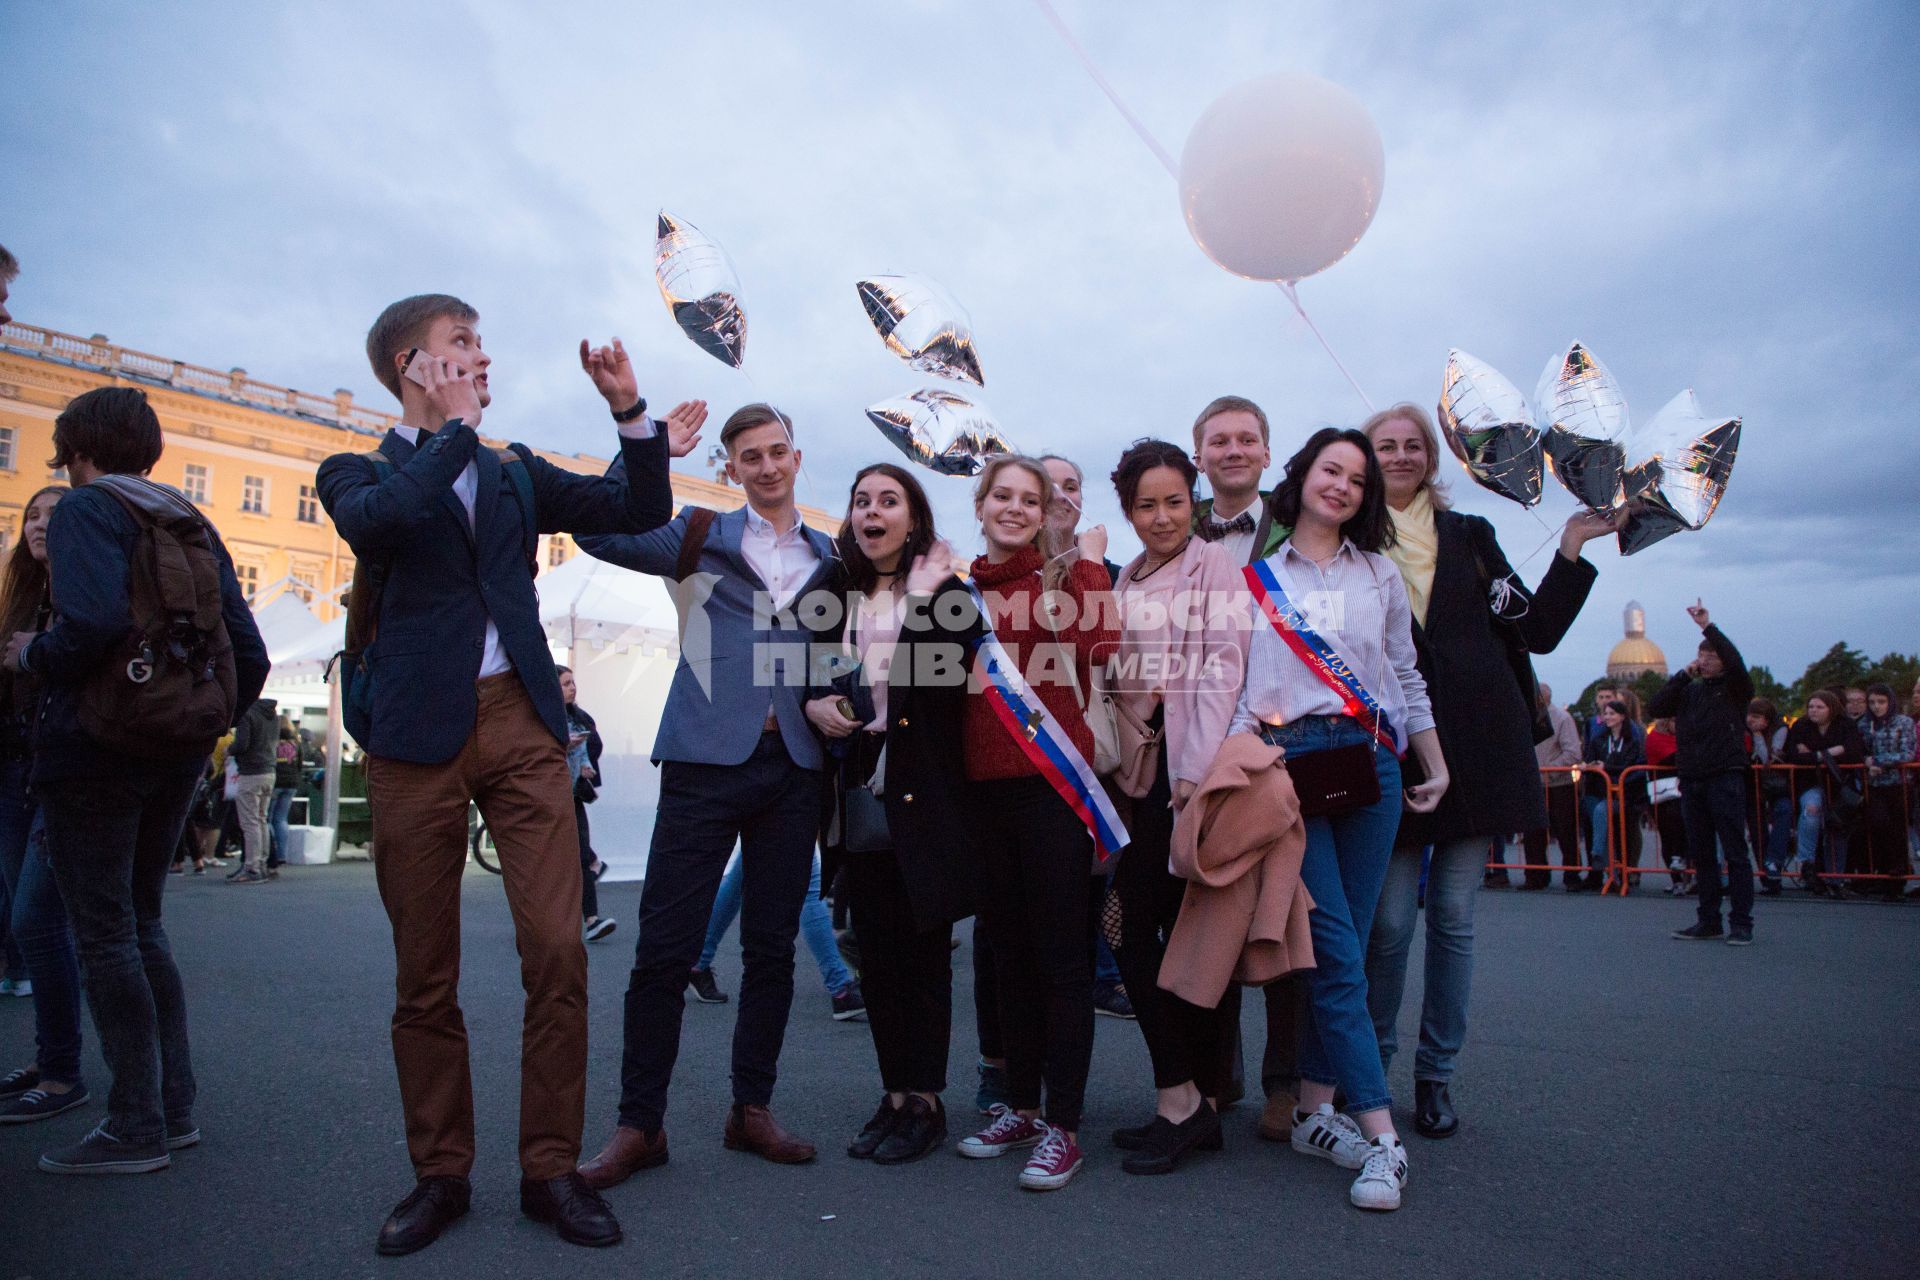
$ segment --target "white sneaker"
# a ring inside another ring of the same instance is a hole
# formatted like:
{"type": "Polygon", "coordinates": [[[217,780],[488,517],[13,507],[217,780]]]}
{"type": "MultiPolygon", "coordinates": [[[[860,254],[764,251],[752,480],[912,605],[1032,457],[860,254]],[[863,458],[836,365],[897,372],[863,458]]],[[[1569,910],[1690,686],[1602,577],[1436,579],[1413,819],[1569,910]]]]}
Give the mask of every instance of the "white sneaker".
{"type": "Polygon", "coordinates": [[[1408,1181],[1408,1162],[1405,1147],[1393,1135],[1381,1135],[1369,1144],[1364,1165],[1350,1188],[1350,1202],[1361,1209],[1383,1212],[1397,1210],[1401,1204],[1402,1192],[1408,1181]]]}
{"type": "Polygon", "coordinates": [[[1291,1132],[1291,1145],[1295,1151],[1329,1160],[1344,1169],[1360,1170],[1367,1161],[1370,1148],[1366,1140],[1351,1119],[1334,1111],[1330,1104],[1321,1104],[1318,1109],[1302,1118],[1299,1110],[1294,1112],[1295,1123],[1291,1132]]]}

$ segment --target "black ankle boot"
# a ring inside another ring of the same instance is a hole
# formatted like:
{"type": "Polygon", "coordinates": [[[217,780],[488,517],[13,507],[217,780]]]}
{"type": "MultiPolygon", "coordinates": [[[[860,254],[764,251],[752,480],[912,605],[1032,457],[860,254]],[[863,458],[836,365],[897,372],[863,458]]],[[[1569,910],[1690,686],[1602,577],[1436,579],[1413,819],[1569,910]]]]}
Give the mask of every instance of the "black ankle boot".
{"type": "Polygon", "coordinates": [[[1416,1100],[1414,1120],[1416,1132],[1428,1138],[1439,1139],[1453,1135],[1459,1127],[1459,1121],[1450,1101],[1447,1081],[1416,1080],[1416,1100]]]}

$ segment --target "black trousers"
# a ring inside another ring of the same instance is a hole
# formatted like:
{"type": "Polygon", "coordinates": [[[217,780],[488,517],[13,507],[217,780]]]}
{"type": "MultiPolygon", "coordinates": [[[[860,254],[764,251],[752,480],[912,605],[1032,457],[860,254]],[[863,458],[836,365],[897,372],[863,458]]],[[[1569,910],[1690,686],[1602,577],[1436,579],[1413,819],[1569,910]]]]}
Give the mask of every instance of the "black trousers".
{"type": "Polygon", "coordinates": [[[732,1052],[732,1086],[736,1103],[764,1105],[770,1102],[793,993],[794,943],[812,869],[816,824],[826,774],[794,764],[777,733],[763,734],[750,758],[736,767],[669,761],[662,765],[661,797],[639,909],[635,958],[625,998],[620,1124],[647,1131],[660,1128],[679,1043],[688,974],[699,955],[721,879],[736,839],[742,848],[743,903],[740,921],[744,966],[732,1052]]]}
{"type": "Polygon", "coordinates": [[[997,964],[992,941],[993,926],[989,923],[991,904],[982,903],[975,919],[972,931],[972,949],[974,972],[974,1002],[979,1053],[982,1059],[1003,1060],[1006,1055],[1000,1024],[999,987],[997,964]]]}
{"type": "Polygon", "coordinates": [[[1863,824],[1869,849],[1871,870],[1879,875],[1903,878],[1895,880],[1861,882],[1857,887],[1864,892],[1872,892],[1895,898],[1903,895],[1910,866],[1902,787],[1897,784],[1888,786],[1870,786],[1866,789],[1863,824]]]}
{"type": "MultiPolygon", "coordinates": [[[[1577,869],[1581,863],[1579,837],[1578,786],[1571,784],[1546,787],[1547,826],[1526,833],[1524,837],[1525,862],[1532,866],[1546,865],[1550,837],[1559,847],[1559,863],[1566,867],[1577,869]]],[[[1525,884],[1544,887],[1551,881],[1551,871],[1530,869],[1524,873],[1525,884]]]]}
{"type": "Polygon", "coordinates": [[[1115,956],[1150,1055],[1156,1089],[1166,1089],[1193,1082],[1204,1096],[1217,1099],[1223,1088],[1219,1007],[1203,1009],[1156,985],[1167,941],[1177,921],[1187,882],[1171,873],[1167,866],[1174,821],[1163,741],[1158,775],[1151,791],[1134,805],[1129,843],[1113,876],[1121,907],[1121,944],[1115,956]]]}
{"type": "Polygon", "coordinates": [[[1016,1109],[1040,1108],[1044,1083],[1046,1121],[1067,1130],[1079,1129],[1094,1040],[1093,969],[1089,943],[1093,897],[1090,891],[1093,843],[1085,826],[1045,780],[1036,776],[976,783],[983,871],[993,906],[990,918],[999,990],[999,1023],[1007,1061],[1009,1100],[1016,1109]]]}
{"type": "Polygon", "coordinates": [[[576,796],[574,801],[582,878],[582,920],[598,917],[597,882],[590,867],[596,859],[591,844],[586,803],[576,796]]]}
{"type": "Polygon", "coordinates": [[[891,1093],[920,1092],[938,1094],[945,1089],[951,1029],[951,926],[919,930],[897,861],[889,852],[849,853],[841,864],[854,930],[859,945],[861,987],[884,1088],[891,1093]]]}
{"type": "Polygon", "coordinates": [[[1744,770],[1718,773],[1702,778],[1682,779],[1680,803],[1699,886],[1698,919],[1718,929],[1723,892],[1720,859],[1726,858],[1726,894],[1731,900],[1728,921],[1734,928],[1751,928],[1755,888],[1745,830],[1746,784],[1744,770]]]}

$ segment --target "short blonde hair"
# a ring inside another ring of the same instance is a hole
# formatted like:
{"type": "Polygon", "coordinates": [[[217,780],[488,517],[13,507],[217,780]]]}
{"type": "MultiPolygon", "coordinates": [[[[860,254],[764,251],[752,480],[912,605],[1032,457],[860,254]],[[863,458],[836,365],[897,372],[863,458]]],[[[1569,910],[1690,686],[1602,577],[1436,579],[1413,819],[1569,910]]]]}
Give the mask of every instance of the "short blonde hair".
{"type": "Polygon", "coordinates": [[[1270,430],[1268,418],[1262,409],[1250,399],[1235,395],[1225,395],[1215,399],[1205,406],[1195,420],[1193,427],[1194,448],[1196,453],[1200,450],[1205,426],[1213,418],[1227,412],[1247,412],[1257,420],[1263,445],[1270,445],[1270,430]]]}
{"type": "Polygon", "coordinates": [[[1421,485],[1429,490],[1432,505],[1438,510],[1451,510],[1451,498],[1445,483],[1437,479],[1441,448],[1436,429],[1431,418],[1423,408],[1411,402],[1400,402],[1371,415],[1360,429],[1372,441],[1376,430],[1388,422],[1403,419],[1414,423],[1423,435],[1428,457],[1427,469],[1421,485]]]}

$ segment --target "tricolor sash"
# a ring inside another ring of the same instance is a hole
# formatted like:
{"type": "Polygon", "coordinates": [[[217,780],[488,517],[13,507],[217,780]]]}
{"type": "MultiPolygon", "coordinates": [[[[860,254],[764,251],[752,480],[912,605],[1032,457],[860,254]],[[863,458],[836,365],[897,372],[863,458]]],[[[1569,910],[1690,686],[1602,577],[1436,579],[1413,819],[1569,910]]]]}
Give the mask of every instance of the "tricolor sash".
{"type": "Polygon", "coordinates": [[[991,616],[976,586],[968,584],[982,619],[983,631],[975,650],[984,659],[985,695],[988,704],[1030,762],[1086,826],[1095,843],[1097,861],[1104,863],[1130,843],[1130,836],[1092,767],[1073,743],[1065,727],[1056,720],[1029,685],[993,631],[991,616]]]}
{"type": "Polygon", "coordinates": [[[1261,559],[1245,567],[1243,572],[1254,600],[1287,647],[1342,701],[1344,714],[1369,727],[1377,742],[1397,757],[1401,756],[1388,715],[1334,646],[1314,631],[1299,608],[1291,601],[1269,561],[1261,559]]]}

